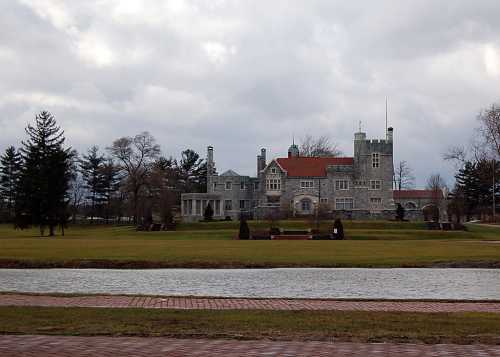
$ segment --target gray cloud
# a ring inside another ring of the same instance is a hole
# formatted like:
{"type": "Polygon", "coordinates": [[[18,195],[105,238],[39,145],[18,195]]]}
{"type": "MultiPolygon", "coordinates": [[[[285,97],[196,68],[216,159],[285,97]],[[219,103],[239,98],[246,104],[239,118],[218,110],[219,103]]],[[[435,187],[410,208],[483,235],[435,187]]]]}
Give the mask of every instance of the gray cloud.
{"type": "Polygon", "coordinates": [[[449,145],[468,142],[478,110],[500,100],[500,24],[496,18],[500,10],[498,1],[350,1],[185,1],[143,1],[122,0],[69,2],[54,0],[0,1],[0,126],[0,150],[11,144],[18,145],[24,134],[23,128],[42,109],[50,110],[66,131],[69,143],[80,151],[95,143],[105,148],[117,137],[147,130],[155,135],[165,155],[177,155],[184,148],[191,147],[203,153],[207,145],[214,144],[219,170],[232,168],[241,173],[255,174],[255,156],[261,147],[268,147],[271,157],[284,155],[293,135],[329,134],[348,156],[352,154],[352,138],[360,120],[370,137],[382,137],[384,129],[384,100],[389,97],[389,123],[395,127],[396,160],[406,159],[415,170],[421,186],[430,173],[441,172],[451,185],[453,168],[442,161],[441,155],[449,145]]]}

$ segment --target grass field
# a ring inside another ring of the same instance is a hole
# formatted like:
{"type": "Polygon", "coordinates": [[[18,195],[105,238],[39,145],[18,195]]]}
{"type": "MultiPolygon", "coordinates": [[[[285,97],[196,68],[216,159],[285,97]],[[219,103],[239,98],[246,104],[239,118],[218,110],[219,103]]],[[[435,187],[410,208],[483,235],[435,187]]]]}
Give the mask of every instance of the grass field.
{"type": "Polygon", "coordinates": [[[459,343],[465,344],[476,343],[496,344],[500,342],[500,315],[483,313],[402,313],[368,312],[314,311],[246,311],[234,310],[228,311],[128,309],[77,308],[4,307],[0,307],[0,334],[107,335],[117,336],[122,335],[249,339],[306,340],[339,340],[369,342],[390,342],[459,343]]]}
{"type": "MultiPolygon", "coordinates": [[[[182,224],[176,232],[137,232],[131,227],[105,227],[101,226],[69,227],[64,237],[60,236],[53,238],[39,237],[37,230],[13,230],[11,226],[0,225],[0,266],[7,267],[280,267],[288,266],[341,267],[458,266],[500,266],[500,244],[494,240],[500,240],[500,229],[493,227],[470,226],[468,231],[460,232],[427,231],[422,223],[398,222],[370,222],[348,221],[344,223],[347,239],[343,241],[244,241],[232,240],[237,234],[238,222],[223,222],[182,224]]],[[[294,228],[308,227],[308,222],[289,221],[278,223],[279,227],[294,228]]],[[[251,231],[268,229],[268,222],[250,222],[251,231]]]]}

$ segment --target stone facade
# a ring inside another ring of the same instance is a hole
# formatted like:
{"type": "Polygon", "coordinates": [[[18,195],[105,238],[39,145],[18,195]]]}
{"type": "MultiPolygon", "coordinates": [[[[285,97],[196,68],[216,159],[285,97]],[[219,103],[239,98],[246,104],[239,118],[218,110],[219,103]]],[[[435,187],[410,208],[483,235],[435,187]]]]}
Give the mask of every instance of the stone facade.
{"type": "Polygon", "coordinates": [[[188,193],[182,195],[181,211],[185,221],[197,221],[203,219],[203,212],[209,202],[214,210],[214,219],[221,219],[228,216],[232,219],[238,219],[242,214],[256,218],[264,218],[271,213],[290,216],[305,216],[318,213],[355,219],[387,219],[394,218],[393,179],[393,129],[389,128],[384,139],[367,140],[365,133],[359,132],[354,134],[354,157],[328,158],[312,158],[300,157],[298,147],[294,144],[288,149],[288,157],[274,159],[267,163],[265,148],[257,157],[257,177],[243,176],[229,170],[219,175],[216,170],[212,147],[208,147],[207,156],[208,177],[207,182],[207,193],[188,193]]]}

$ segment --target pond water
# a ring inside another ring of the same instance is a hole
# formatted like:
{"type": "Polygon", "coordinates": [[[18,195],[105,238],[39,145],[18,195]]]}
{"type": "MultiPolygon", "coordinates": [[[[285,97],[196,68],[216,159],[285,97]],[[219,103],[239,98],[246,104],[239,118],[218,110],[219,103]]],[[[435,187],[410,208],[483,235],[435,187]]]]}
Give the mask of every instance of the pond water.
{"type": "Polygon", "coordinates": [[[147,270],[79,269],[0,269],[0,291],[82,293],[184,295],[234,297],[276,297],[299,298],[426,299],[500,299],[500,269],[409,269],[315,268],[285,268],[281,269],[169,269],[147,270]]]}

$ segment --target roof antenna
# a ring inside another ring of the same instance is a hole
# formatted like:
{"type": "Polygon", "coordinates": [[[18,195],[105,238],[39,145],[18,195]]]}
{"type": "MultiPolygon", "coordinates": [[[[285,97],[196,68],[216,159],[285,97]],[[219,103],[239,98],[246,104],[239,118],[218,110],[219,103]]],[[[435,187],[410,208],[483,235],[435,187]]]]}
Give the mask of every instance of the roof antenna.
{"type": "Polygon", "coordinates": [[[360,119],[359,124],[359,132],[362,132],[362,122],[360,119]]]}
{"type": "Polygon", "coordinates": [[[295,145],[294,140],[294,134],[292,134],[292,145],[294,146],[295,145]]]}

